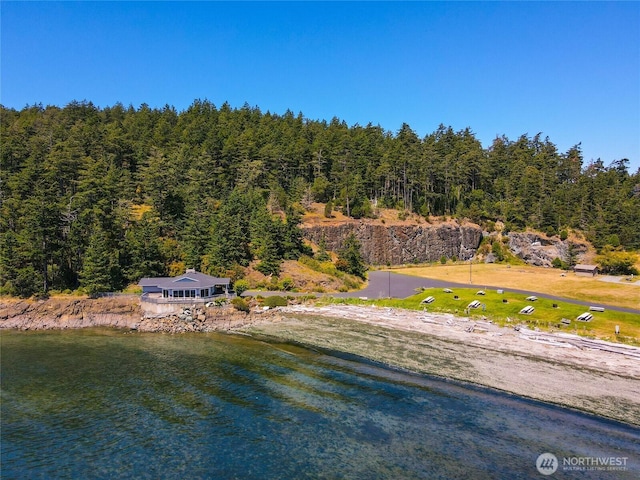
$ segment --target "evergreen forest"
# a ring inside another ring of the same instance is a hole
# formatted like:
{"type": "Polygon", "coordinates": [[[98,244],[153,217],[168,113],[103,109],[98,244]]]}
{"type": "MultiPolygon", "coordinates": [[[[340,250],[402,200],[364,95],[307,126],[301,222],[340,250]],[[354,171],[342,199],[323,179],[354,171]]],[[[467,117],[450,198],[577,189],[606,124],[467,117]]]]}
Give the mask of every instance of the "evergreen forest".
{"type": "Polygon", "coordinates": [[[380,206],[430,217],[450,216],[487,225],[500,219],[510,231],[530,227],[552,235],[568,228],[580,230],[596,247],[640,249],[640,171],[630,172],[628,159],[584,161],[579,143],[563,153],[542,134],[511,139],[501,135],[485,148],[469,128],[459,131],[443,125],[422,139],[405,123],[394,133],[370,124],[349,126],[339,119],[311,120],[290,111],[277,115],[246,104],[239,109],[196,99],[187,109],[115,106],[99,108],[88,102],[73,102],[64,107],[35,105],[16,110],[0,106],[1,142],[0,196],[0,293],[27,296],[82,287],[88,292],[119,290],[145,276],[176,275],[188,267],[215,275],[241,277],[243,268],[251,264],[265,274],[278,275],[282,260],[312,254],[303,241],[299,225],[304,208],[314,202],[326,203],[353,218],[373,218],[380,206]]]}

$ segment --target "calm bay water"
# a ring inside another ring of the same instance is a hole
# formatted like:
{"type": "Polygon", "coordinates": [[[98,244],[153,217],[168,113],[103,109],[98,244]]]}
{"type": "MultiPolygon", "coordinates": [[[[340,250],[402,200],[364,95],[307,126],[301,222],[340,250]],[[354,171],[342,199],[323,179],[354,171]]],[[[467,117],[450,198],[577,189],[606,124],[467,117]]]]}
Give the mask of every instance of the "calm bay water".
{"type": "Polygon", "coordinates": [[[242,337],[208,334],[185,335],[131,334],[108,330],[30,333],[1,332],[1,372],[2,412],[1,451],[2,479],[47,478],[140,478],[161,479],[209,478],[270,479],[333,478],[373,479],[448,478],[638,478],[640,471],[640,429],[478,388],[472,388],[424,376],[411,375],[352,358],[242,337]],[[536,457],[548,451],[559,457],[626,457],[626,471],[558,471],[551,477],[542,477],[535,468],[536,457]]]}

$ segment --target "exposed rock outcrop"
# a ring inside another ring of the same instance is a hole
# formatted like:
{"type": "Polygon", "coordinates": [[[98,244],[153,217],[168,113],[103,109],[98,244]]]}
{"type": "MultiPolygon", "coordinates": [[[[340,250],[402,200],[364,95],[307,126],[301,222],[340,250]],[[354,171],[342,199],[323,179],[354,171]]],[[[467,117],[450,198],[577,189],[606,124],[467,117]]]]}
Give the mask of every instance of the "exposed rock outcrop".
{"type": "Polygon", "coordinates": [[[363,258],[367,263],[376,265],[432,262],[444,257],[449,258],[456,257],[462,260],[466,260],[474,256],[482,238],[482,231],[479,226],[472,224],[459,224],[451,222],[434,225],[385,225],[362,221],[353,221],[339,224],[303,226],[303,237],[318,245],[323,239],[328,250],[338,251],[349,234],[353,232],[361,244],[363,258]]]}
{"type": "Polygon", "coordinates": [[[7,299],[0,302],[0,328],[13,328],[26,330],[33,329],[55,329],[78,328],[107,326],[121,328],[129,328],[141,320],[138,296],[120,296],[118,297],[93,299],[79,298],[53,298],[46,300],[27,300],[7,299]]]}
{"type": "Polygon", "coordinates": [[[513,254],[522,259],[530,265],[550,267],[554,259],[558,258],[562,261],[569,263],[572,255],[578,263],[580,259],[587,251],[587,245],[574,242],[544,235],[532,232],[512,232],[508,234],[509,242],[508,244],[513,254]]]}
{"type": "Polygon", "coordinates": [[[188,316],[182,311],[166,315],[146,316],[140,307],[139,296],[93,299],[80,299],[54,298],[42,301],[9,299],[0,301],[0,329],[39,330],[104,327],[111,327],[148,332],[182,333],[187,332],[233,331],[268,319],[272,320],[278,315],[274,311],[245,313],[236,311],[232,306],[193,309],[188,316]]]}

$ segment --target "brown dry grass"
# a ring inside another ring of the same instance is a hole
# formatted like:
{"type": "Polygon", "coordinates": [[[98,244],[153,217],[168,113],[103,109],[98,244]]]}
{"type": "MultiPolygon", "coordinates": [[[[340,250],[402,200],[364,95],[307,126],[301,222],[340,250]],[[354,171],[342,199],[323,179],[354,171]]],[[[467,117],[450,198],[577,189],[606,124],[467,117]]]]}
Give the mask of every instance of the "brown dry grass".
{"type": "MultiPolygon", "coordinates": [[[[302,292],[316,293],[338,291],[345,288],[342,280],[333,276],[320,272],[315,271],[307,266],[297,261],[289,260],[281,263],[280,280],[287,278],[292,279],[295,285],[297,291],[302,292]]],[[[248,268],[245,279],[249,281],[250,285],[257,286],[270,283],[271,277],[266,276],[252,268],[248,268]]]]}
{"type": "MultiPolygon", "coordinates": [[[[332,211],[332,218],[328,218],[324,216],[324,212],[325,204],[319,203],[313,203],[310,210],[305,212],[302,220],[305,226],[327,225],[325,226],[338,225],[346,223],[364,221],[372,224],[397,225],[416,225],[428,223],[423,217],[414,213],[408,213],[406,219],[402,220],[398,218],[400,212],[395,209],[388,209],[380,208],[376,209],[377,218],[373,219],[369,219],[355,220],[343,214],[339,211],[332,211]]],[[[429,223],[444,223],[440,217],[433,217],[429,219],[429,223]]],[[[445,221],[452,221],[450,218],[445,221]]]]}
{"type": "MultiPolygon", "coordinates": [[[[566,276],[562,276],[561,270],[527,266],[511,266],[496,264],[473,264],[471,270],[471,278],[474,286],[500,287],[526,290],[569,298],[631,308],[640,309],[640,286],[631,284],[605,282],[597,278],[580,277],[571,272],[564,272],[566,276]]],[[[459,283],[469,283],[470,275],[470,268],[468,263],[463,265],[452,265],[422,266],[394,269],[394,272],[423,277],[449,281],[459,283]]]]}

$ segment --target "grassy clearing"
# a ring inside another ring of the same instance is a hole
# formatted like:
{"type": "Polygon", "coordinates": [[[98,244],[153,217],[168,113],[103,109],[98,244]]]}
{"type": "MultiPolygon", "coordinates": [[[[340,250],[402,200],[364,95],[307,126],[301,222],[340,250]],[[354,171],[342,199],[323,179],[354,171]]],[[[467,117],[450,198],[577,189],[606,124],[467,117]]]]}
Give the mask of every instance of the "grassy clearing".
{"type": "Polygon", "coordinates": [[[526,295],[507,292],[501,295],[495,290],[485,290],[485,296],[477,295],[478,288],[471,289],[454,289],[454,293],[446,293],[441,289],[426,289],[422,292],[406,299],[384,299],[367,301],[356,299],[333,299],[331,303],[368,304],[386,307],[402,308],[432,312],[465,315],[478,320],[484,318],[502,326],[507,325],[524,324],[532,328],[537,327],[544,331],[562,331],[605,340],[640,345],[640,315],[609,311],[601,312],[591,312],[594,318],[589,322],[576,321],[576,317],[587,311],[587,307],[544,299],[533,301],[526,301],[526,295]],[[469,314],[465,314],[468,304],[477,299],[484,307],[469,310],[469,314]],[[519,314],[520,310],[529,304],[535,308],[531,315],[519,314]],[[435,296],[435,302],[425,305],[420,302],[428,296],[435,296]],[[615,335],[615,325],[620,325],[620,335],[615,335]],[[562,324],[563,319],[572,320],[569,325],[562,324]]]}
{"type": "MultiPolygon", "coordinates": [[[[533,291],[541,293],[591,302],[640,309],[640,287],[636,285],[604,282],[597,278],[581,277],[571,272],[566,272],[556,269],[526,266],[510,266],[499,264],[473,264],[471,270],[471,278],[474,286],[478,288],[486,287],[509,288],[533,291]]],[[[457,265],[440,265],[422,266],[394,269],[394,272],[415,276],[468,284],[470,277],[469,263],[457,265]]]]}

